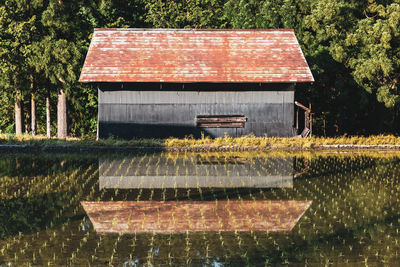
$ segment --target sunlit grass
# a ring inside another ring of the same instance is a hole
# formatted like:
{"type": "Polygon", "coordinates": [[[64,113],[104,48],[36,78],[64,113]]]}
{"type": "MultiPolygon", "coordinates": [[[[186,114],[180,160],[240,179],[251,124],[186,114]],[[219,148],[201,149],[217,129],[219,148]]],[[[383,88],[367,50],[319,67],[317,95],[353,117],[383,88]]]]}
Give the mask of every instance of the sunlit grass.
{"type": "Polygon", "coordinates": [[[215,138],[203,137],[199,139],[189,138],[177,139],[179,138],[169,138],[164,141],[165,147],[208,147],[215,148],[219,147],[234,148],[263,148],[267,149],[269,148],[273,149],[288,148],[317,148],[322,146],[337,145],[400,145],[400,137],[396,137],[392,135],[381,135],[365,137],[357,136],[346,136],[327,138],[320,137],[304,138],[269,137],[256,137],[252,135],[245,136],[234,138],[228,136],[215,138]]]}

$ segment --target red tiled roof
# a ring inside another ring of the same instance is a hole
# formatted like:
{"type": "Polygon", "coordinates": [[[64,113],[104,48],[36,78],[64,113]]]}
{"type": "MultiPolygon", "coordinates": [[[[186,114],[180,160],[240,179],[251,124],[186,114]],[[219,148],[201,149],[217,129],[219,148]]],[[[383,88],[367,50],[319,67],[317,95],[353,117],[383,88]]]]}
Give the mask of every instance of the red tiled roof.
{"type": "Polygon", "coordinates": [[[313,77],[292,29],[233,30],[198,30],[164,29],[95,29],[88,53],[80,77],[79,82],[234,82],[313,82],[313,77]]]}

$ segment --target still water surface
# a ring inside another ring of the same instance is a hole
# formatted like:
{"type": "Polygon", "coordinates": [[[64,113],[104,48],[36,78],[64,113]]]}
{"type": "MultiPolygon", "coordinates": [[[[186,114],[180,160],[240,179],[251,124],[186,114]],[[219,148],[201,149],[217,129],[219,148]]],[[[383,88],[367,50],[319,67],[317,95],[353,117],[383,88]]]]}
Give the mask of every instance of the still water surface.
{"type": "Polygon", "coordinates": [[[363,153],[334,153],[304,154],[247,152],[243,153],[175,153],[102,155],[46,154],[0,154],[0,266],[41,266],[45,265],[64,266],[138,266],[142,265],[241,266],[245,265],[256,266],[287,264],[346,264],[350,265],[381,264],[394,265],[400,261],[400,154],[383,152],[363,153]]]}

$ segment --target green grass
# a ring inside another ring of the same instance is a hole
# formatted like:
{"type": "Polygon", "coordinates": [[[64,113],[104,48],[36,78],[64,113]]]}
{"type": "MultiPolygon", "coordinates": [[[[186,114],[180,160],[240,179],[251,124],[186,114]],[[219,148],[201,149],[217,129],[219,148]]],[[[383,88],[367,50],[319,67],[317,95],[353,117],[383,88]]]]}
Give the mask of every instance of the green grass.
{"type": "Polygon", "coordinates": [[[22,135],[0,134],[0,144],[19,145],[44,146],[92,146],[99,147],[97,146],[116,147],[126,146],[137,147],[163,147],[163,140],[151,139],[142,139],[122,140],[111,138],[101,140],[97,140],[93,137],[94,138],[82,138],[68,137],[65,139],[60,139],[55,137],[49,138],[40,135],[36,136],[26,135],[24,134],[22,135]]]}
{"type": "Polygon", "coordinates": [[[381,135],[365,137],[355,136],[345,136],[330,138],[317,137],[307,138],[262,137],[257,137],[250,135],[234,138],[229,136],[214,138],[204,137],[197,139],[190,137],[181,138],[153,139],[142,139],[122,140],[111,138],[96,141],[94,138],[74,138],[70,137],[65,139],[49,138],[42,136],[18,135],[0,134],[0,144],[13,144],[37,146],[91,146],[96,147],[100,146],[111,147],[149,147],[187,149],[203,149],[207,150],[220,149],[232,150],[241,149],[259,149],[263,150],[274,149],[305,149],[320,148],[327,145],[400,145],[400,138],[392,135],[381,135]]]}

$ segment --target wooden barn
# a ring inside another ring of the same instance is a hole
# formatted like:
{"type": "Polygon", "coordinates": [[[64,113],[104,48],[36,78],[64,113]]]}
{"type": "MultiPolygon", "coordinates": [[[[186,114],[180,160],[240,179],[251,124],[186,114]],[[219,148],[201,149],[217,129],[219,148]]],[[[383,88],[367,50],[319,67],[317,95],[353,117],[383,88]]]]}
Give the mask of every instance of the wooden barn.
{"type": "Polygon", "coordinates": [[[313,82],[313,77],[292,29],[233,30],[173,29],[95,29],[79,82],[94,83],[98,86],[98,138],[105,138],[112,136],[122,138],[145,137],[163,138],[172,136],[179,137],[190,135],[198,138],[202,134],[214,137],[227,135],[238,136],[252,133],[258,136],[292,136],[294,121],[294,100],[295,84],[302,82],[313,82]]]}

